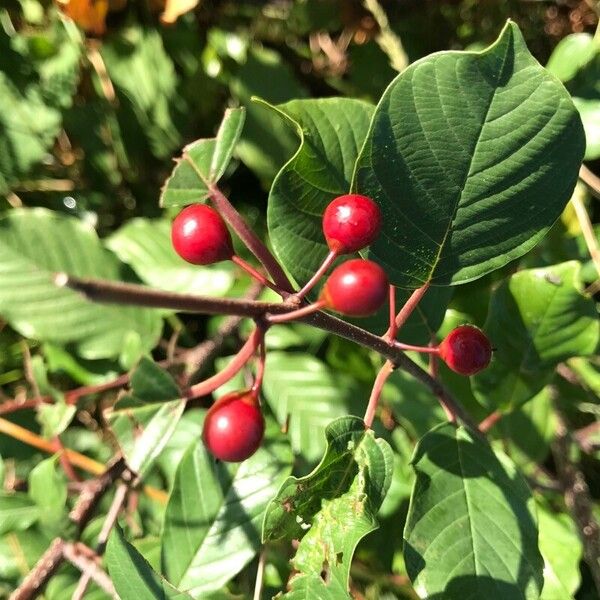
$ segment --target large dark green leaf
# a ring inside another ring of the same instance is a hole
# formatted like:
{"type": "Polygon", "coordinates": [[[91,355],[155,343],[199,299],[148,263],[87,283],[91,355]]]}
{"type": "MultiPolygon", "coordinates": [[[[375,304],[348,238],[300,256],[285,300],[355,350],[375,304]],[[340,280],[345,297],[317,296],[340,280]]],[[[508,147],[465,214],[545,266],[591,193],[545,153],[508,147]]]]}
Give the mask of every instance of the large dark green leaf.
{"type": "Polygon", "coordinates": [[[126,540],[118,524],[114,529],[109,539],[106,554],[106,559],[110,576],[121,600],[192,600],[189,595],[176,589],[165,579],[155,572],[139,552],[126,540]]]}
{"type": "Polygon", "coordinates": [[[335,197],[349,191],[356,158],[366,135],[374,106],[361,101],[345,98],[295,100],[276,107],[277,112],[294,127],[300,139],[300,145],[295,155],[281,170],[274,181],[269,195],[268,220],[270,237],[276,254],[298,283],[306,282],[322,262],[328,252],[322,230],[322,215],[327,204],[335,197]]]}
{"type": "Polygon", "coordinates": [[[494,44],[483,52],[440,52],[413,63],[390,84],[375,111],[371,127],[357,164],[353,189],[376,198],[384,213],[382,234],[370,249],[370,255],[384,265],[393,283],[403,287],[418,287],[427,281],[443,285],[470,281],[498,268],[534,247],[560,214],[573,191],[585,144],[581,122],[566,89],[530,55],[518,27],[510,21],[494,44]]]}
{"type": "Polygon", "coordinates": [[[229,162],[243,127],[245,115],[244,109],[227,109],[215,138],[200,139],[185,147],[182,155],[162,190],[161,205],[165,207],[174,206],[181,206],[206,200],[209,195],[209,187],[217,182],[223,174],[229,162]]]}
{"type": "Polygon", "coordinates": [[[94,230],[78,220],[39,208],[14,210],[0,220],[0,314],[18,331],[24,336],[63,344],[70,343],[76,344],[80,354],[88,358],[97,358],[119,356],[128,340],[135,336],[143,350],[150,350],[156,342],[161,331],[162,321],[157,312],[148,309],[96,304],[85,300],[79,293],[54,285],[53,273],[63,271],[75,276],[119,279],[119,262],[102,247],[94,230]]]}
{"type": "Polygon", "coordinates": [[[417,477],[410,504],[404,535],[405,542],[404,555],[408,573],[419,596],[447,600],[464,600],[468,598],[501,598],[505,600],[536,600],[541,592],[543,563],[537,544],[538,533],[533,500],[526,484],[507,457],[495,454],[488,444],[465,429],[451,424],[444,424],[435,428],[421,439],[415,451],[413,464],[417,477]]]}
{"type": "Polygon", "coordinates": [[[484,327],[496,349],[491,365],[472,379],[473,390],[482,402],[491,406],[516,406],[532,397],[542,389],[552,375],[554,367],[562,361],[575,356],[583,356],[595,353],[600,337],[600,324],[594,301],[581,293],[579,276],[580,264],[573,261],[541,269],[523,270],[513,275],[493,292],[487,320],[484,327]]]}
{"type": "Polygon", "coordinates": [[[292,565],[296,572],[290,580],[290,591],[282,597],[292,599],[303,598],[348,599],[348,580],[351,562],[357,544],[367,534],[378,527],[376,515],[390,485],[393,467],[393,456],[389,445],[383,439],[376,439],[372,430],[366,430],[363,421],[356,417],[346,416],[333,421],[326,429],[327,449],[322,460],[312,473],[302,478],[291,477],[286,480],[266,511],[262,535],[265,541],[280,539],[301,539],[292,565]]]}
{"type": "Polygon", "coordinates": [[[207,593],[218,589],[239,572],[260,548],[260,528],[266,506],[276,493],[283,480],[290,471],[292,458],[288,442],[272,420],[268,425],[263,445],[251,458],[239,464],[228,464],[216,461],[206,450],[201,439],[188,449],[179,466],[165,516],[162,538],[162,561],[164,573],[170,581],[196,598],[205,598],[207,593]]]}

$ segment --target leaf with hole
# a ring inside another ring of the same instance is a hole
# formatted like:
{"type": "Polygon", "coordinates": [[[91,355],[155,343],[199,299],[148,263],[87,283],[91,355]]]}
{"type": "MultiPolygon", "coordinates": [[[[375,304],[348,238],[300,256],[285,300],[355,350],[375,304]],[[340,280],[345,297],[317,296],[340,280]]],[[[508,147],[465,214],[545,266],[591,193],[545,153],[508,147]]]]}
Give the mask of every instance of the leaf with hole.
{"type": "Polygon", "coordinates": [[[283,483],[277,495],[268,506],[263,525],[263,541],[300,539],[300,543],[291,564],[295,572],[289,583],[289,592],[282,597],[291,599],[311,597],[328,599],[349,598],[348,583],[351,562],[357,544],[364,536],[378,527],[376,515],[390,485],[393,468],[393,452],[385,440],[376,438],[372,430],[366,430],[363,420],[348,415],[333,422],[326,428],[327,449],[320,463],[309,475],[300,478],[290,477],[283,483]]]}

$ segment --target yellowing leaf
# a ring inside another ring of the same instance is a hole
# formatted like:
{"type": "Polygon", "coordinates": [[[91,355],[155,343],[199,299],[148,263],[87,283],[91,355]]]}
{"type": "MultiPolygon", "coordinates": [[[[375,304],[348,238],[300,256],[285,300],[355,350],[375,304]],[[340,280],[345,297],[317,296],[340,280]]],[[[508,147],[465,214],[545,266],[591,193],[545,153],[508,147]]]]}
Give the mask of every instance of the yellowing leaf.
{"type": "Polygon", "coordinates": [[[164,10],[160,18],[163,24],[172,24],[183,14],[191,10],[199,4],[199,0],[166,0],[164,10]]]}
{"type": "Polygon", "coordinates": [[[85,31],[96,35],[100,35],[104,33],[106,29],[106,25],[105,21],[109,6],[109,0],[56,0],[58,5],[62,12],[68,16],[80,27],[85,31]]]}

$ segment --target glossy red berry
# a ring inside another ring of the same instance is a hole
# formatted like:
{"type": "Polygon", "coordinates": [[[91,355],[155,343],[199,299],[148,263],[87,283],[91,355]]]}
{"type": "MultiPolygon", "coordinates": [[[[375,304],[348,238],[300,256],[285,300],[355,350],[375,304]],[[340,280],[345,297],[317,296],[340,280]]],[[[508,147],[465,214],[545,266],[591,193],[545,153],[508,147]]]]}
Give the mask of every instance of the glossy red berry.
{"type": "Polygon", "coordinates": [[[469,325],[464,325],[456,328],[449,333],[439,346],[439,355],[449,368],[462,375],[474,375],[489,366],[492,354],[492,348],[490,342],[485,333],[476,327],[469,325]]]}
{"type": "Polygon", "coordinates": [[[376,312],[384,303],[388,296],[389,284],[385,272],[377,263],[362,259],[353,259],[347,261],[336,268],[331,274],[324,285],[320,298],[326,306],[342,314],[349,316],[367,316],[376,312]]]}
{"type": "Polygon", "coordinates": [[[265,427],[264,419],[256,395],[250,391],[246,390],[229,393],[217,400],[207,412],[203,427],[203,440],[208,450],[218,459],[229,462],[240,462],[245,460],[255,453],[262,441],[265,427]]]}
{"type": "Polygon", "coordinates": [[[173,221],[171,232],[171,238],[174,249],[184,260],[193,264],[206,265],[230,259],[233,255],[233,248],[231,236],[225,223],[217,211],[209,206],[202,204],[195,204],[184,208],[173,221]]]}
{"type": "Polygon", "coordinates": [[[377,236],[381,228],[381,213],[378,205],[371,199],[365,196],[356,194],[347,194],[335,198],[327,207],[323,216],[323,231],[329,248],[341,254],[351,253],[362,249],[371,244],[377,236]]]}

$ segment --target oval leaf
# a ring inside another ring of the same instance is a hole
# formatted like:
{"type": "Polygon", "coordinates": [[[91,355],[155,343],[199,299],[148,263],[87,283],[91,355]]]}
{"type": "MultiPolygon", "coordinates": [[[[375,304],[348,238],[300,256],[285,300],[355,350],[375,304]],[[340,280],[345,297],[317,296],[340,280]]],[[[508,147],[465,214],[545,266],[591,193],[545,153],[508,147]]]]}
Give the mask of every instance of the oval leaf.
{"type": "Polygon", "coordinates": [[[292,457],[287,441],[274,423],[270,422],[261,448],[249,459],[239,464],[227,464],[216,461],[206,450],[201,440],[189,448],[179,466],[165,516],[162,538],[162,568],[169,580],[196,598],[205,598],[208,592],[219,589],[247,564],[260,548],[260,526],[267,505],[290,470],[292,457]]]}
{"type": "Polygon", "coordinates": [[[176,206],[182,206],[196,202],[202,202],[208,198],[210,186],[218,182],[230,161],[234,149],[242,130],[245,116],[245,109],[241,108],[227,110],[215,138],[201,139],[186,146],[171,175],[166,182],[161,195],[161,206],[165,207],[176,206]]]}
{"type": "Polygon", "coordinates": [[[408,573],[419,596],[443,600],[463,600],[467,598],[501,598],[505,600],[531,600],[539,598],[543,580],[543,562],[537,546],[538,533],[533,500],[526,484],[507,457],[503,455],[496,456],[489,445],[461,427],[448,423],[435,428],[421,439],[415,451],[413,463],[417,478],[411,499],[404,535],[404,556],[408,573]]]}
{"type": "Polygon", "coordinates": [[[20,333],[27,337],[64,344],[69,343],[76,344],[80,354],[87,358],[118,357],[131,333],[139,337],[143,350],[150,350],[155,344],[160,334],[162,322],[157,312],[143,308],[102,305],[90,302],[74,291],[56,286],[53,281],[53,273],[63,271],[74,276],[118,279],[120,263],[102,247],[94,230],[80,221],[41,208],[14,210],[0,220],[0,314],[20,333]]]}
{"type": "Polygon", "coordinates": [[[524,254],[538,242],[561,213],[574,188],[585,145],[581,121],[566,89],[530,55],[517,25],[509,21],[496,43],[483,52],[440,52],[413,63],[391,83],[377,106],[367,139],[358,160],[353,189],[377,199],[384,213],[382,235],[370,248],[370,255],[384,266],[394,284],[413,289],[428,281],[442,286],[474,280],[524,254]]]}
{"type": "Polygon", "coordinates": [[[484,328],[496,349],[491,365],[472,379],[473,392],[488,406],[516,406],[528,400],[541,390],[552,375],[556,365],[570,357],[594,354],[600,338],[600,323],[594,301],[580,292],[580,264],[572,261],[542,269],[523,270],[513,275],[494,291],[484,328]]]}

